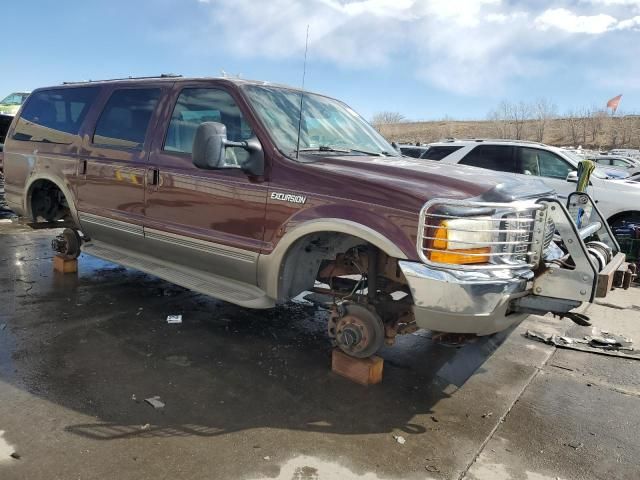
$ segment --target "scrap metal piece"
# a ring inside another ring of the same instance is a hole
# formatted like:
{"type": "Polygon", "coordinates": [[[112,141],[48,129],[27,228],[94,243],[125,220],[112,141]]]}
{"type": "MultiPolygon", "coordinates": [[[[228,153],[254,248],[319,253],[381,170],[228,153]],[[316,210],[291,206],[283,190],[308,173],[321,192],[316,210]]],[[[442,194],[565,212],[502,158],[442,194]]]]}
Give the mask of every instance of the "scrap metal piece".
{"type": "Polygon", "coordinates": [[[595,331],[593,335],[582,338],[567,337],[554,334],[547,334],[540,332],[531,330],[527,330],[525,336],[538,341],[561,348],[576,350],[585,352],[640,360],[640,351],[633,348],[631,339],[618,335],[595,331]],[[608,340],[602,339],[612,339],[616,343],[612,343],[608,340]]]}
{"type": "Polygon", "coordinates": [[[146,397],[145,402],[152,406],[152,407],[156,409],[160,409],[165,407],[165,403],[160,400],[160,396],[152,396],[154,397],[147,398],[146,397]]]}

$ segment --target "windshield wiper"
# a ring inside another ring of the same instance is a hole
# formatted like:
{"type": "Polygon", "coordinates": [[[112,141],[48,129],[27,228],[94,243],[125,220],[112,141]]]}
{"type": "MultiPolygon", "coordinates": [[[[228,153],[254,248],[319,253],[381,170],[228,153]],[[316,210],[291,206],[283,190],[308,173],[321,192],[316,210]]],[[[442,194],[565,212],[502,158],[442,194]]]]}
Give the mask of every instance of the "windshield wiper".
{"type": "Polygon", "coordinates": [[[340,148],[334,147],[327,145],[321,145],[317,147],[310,147],[302,148],[298,151],[303,152],[327,152],[350,153],[357,153],[372,156],[390,156],[389,152],[385,151],[377,152],[372,152],[364,150],[349,148],[340,148]]]}
{"type": "Polygon", "coordinates": [[[333,147],[326,145],[321,145],[317,147],[307,147],[299,149],[300,152],[312,152],[316,151],[321,152],[332,152],[345,153],[349,153],[352,151],[349,149],[342,149],[333,147]]]}

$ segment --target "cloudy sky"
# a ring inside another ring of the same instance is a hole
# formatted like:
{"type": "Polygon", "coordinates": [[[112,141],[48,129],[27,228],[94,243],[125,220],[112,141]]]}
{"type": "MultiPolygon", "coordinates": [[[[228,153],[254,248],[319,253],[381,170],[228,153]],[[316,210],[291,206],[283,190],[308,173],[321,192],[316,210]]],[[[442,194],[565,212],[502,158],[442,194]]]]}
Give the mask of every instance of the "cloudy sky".
{"type": "Polygon", "coordinates": [[[306,88],[338,97],[368,117],[379,110],[397,111],[412,119],[482,118],[501,100],[520,101],[546,97],[558,105],[560,111],[591,105],[603,106],[606,100],[622,92],[621,110],[640,113],[640,0],[131,0],[69,0],[54,3],[42,0],[24,0],[2,6],[3,40],[0,94],[73,80],[171,72],[199,76],[219,76],[222,70],[244,77],[300,85],[306,30],[310,26],[306,88]]]}

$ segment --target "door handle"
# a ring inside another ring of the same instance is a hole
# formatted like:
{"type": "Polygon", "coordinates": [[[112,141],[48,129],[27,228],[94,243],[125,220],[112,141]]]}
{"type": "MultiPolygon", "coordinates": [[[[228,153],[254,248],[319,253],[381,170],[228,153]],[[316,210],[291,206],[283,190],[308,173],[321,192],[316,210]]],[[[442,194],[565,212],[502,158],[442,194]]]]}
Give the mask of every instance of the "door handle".
{"type": "Polygon", "coordinates": [[[148,170],[148,177],[147,175],[148,185],[151,186],[158,187],[160,182],[160,174],[159,169],[155,168],[151,168],[153,169],[148,170]]]}

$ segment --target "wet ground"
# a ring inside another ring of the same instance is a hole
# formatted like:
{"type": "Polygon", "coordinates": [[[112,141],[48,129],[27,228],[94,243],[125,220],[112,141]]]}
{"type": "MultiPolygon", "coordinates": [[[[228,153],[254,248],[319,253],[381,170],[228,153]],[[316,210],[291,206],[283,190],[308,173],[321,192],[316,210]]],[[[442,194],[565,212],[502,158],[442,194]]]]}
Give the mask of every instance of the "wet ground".
{"type": "MultiPolygon", "coordinates": [[[[495,479],[596,478],[637,479],[640,465],[640,361],[556,349],[523,337],[527,328],[583,335],[567,321],[534,316],[512,331],[457,348],[434,344],[425,331],[401,338],[397,345],[384,350],[385,372],[383,384],[365,389],[329,372],[330,346],[325,332],[327,312],[305,305],[290,305],[264,311],[252,311],[184,290],[159,279],[84,255],[79,260],[79,273],[64,275],[52,272],[51,231],[35,231],[14,222],[0,224],[0,479],[158,479],[171,478],[244,479],[277,478],[290,480],[444,478],[495,479]],[[158,395],[165,407],[156,410],[143,399],[158,395]],[[167,315],[182,314],[183,324],[167,324],[167,315]]],[[[605,305],[591,307],[595,325],[640,339],[640,289],[613,293],[605,305]]]]}

